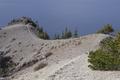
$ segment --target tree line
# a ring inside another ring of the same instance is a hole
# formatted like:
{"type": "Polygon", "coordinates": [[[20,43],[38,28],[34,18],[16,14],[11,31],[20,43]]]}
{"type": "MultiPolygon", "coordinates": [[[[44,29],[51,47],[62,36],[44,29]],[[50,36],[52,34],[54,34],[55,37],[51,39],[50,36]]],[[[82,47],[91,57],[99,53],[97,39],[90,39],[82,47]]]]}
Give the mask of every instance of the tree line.
{"type": "Polygon", "coordinates": [[[8,23],[8,25],[12,25],[21,23],[27,25],[25,24],[30,24],[31,25],[35,28],[35,32],[39,38],[49,40],[50,39],[64,39],[73,38],[71,37],[77,38],[79,35],[77,30],[76,30],[73,32],[69,29],[66,27],[64,31],[60,34],[56,33],[58,34],[55,34],[53,38],[51,38],[47,32],[45,31],[44,31],[43,27],[40,26],[37,21],[35,21],[28,17],[19,17],[21,18],[16,18],[12,20],[8,23]]]}
{"type": "MultiPolygon", "coordinates": [[[[76,38],[80,36],[79,31],[78,33],[77,29],[73,31],[74,30],[70,30],[67,26],[64,30],[65,31],[63,31],[59,34],[60,33],[55,33],[54,37],[52,38],[50,36],[43,28],[44,27],[41,27],[37,21],[35,21],[28,17],[23,17],[25,16],[18,18],[16,18],[14,19],[9,22],[8,25],[11,25],[20,23],[24,24],[28,24],[32,25],[35,29],[35,32],[39,38],[49,40],[50,39],[55,39],[53,40],[60,39],[65,39],[72,38],[76,38]]],[[[115,29],[113,29],[111,24],[107,24],[102,27],[104,28],[102,28],[95,33],[98,33],[109,34],[115,31],[113,30],[115,29]]]]}
{"type": "Polygon", "coordinates": [[[55,34],[53,39],[62,39],[75,38],[79,37],[79,34],[77,30],[76,30],[73,32],[69,29],[66,27],[63,32],[62,32],[59,34],[55,34]]]}

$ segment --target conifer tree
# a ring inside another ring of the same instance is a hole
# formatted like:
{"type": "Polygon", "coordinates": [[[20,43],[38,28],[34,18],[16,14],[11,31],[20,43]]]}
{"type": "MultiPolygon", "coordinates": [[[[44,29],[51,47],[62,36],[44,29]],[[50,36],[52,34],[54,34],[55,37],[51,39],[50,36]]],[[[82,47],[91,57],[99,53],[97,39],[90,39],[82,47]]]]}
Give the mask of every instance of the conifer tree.
{"type": "Polygon", "coordinates": [[[78,33],[77,28],[74,32],[73,37],[76,38],[78,37],[78,33]]]}

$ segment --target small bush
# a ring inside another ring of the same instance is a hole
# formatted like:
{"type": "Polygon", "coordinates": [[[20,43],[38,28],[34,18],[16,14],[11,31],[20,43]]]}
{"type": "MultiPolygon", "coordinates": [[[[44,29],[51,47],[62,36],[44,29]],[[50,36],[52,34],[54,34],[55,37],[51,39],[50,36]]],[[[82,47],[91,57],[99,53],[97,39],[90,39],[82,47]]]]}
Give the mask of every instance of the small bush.
{"type": "Polygon", "coordinates": [[[39,32],[39,31],[35,34],[37,34],[39,38],[47,40],[50,39],[48,34],[45,32],[39,32]]]}
{"type": "Polygon", "coordinates": [[[45,54],[45,56],[46,58],[52,55],[54,53],[51,52],[49,52],[45,54]]]}
{"type": "Polygon", "coordinates": [[[0,58],[0,76],[2,76],[3,77],[8,75],[10,71],[15,65],[15,63],[13,62],[11,57],[9,56],[5,56],[1,55],[0,58]]]}
{"type": "Polygon", "coordinates": [[[18,23],[26,24],[30,24],[35,27],[38,25],[31,19],[31,18],[23,16],[24,17],[17,18],[12,20],[7,24],[9,25],[20,24],[18,23]]]}
{"type": "Polygon", "coordinates": [[[96,32],[98,33],[108,34],[115,31],[113,30],[115,29],[113,29],[111,24],[106,24],[108,25],[103,25],[105,26],[101,29],[96,32]]]}
{"type": "Polygon", "coordinates": [[[91,64],[89,66],[91,69],[96,70],[120,70],[120,34],[119,34],[114,38],[110,37],[105,39],[104,40],[100,42],[100,49],[99,49],[94,52],[93,51],[89,53],[89,57],[88,55],[89,59],[88,60],[91,64]]]}
{"type": "Polygon", "coordinates": [[[88,66],[90,67],[90,68],[94,70],[120,70],[120,57],[113,56],[112,54],[105,52],[102,50],[100,49],[94,52],[90,52],[88,61],[92,64],[88,66]]]}
{"type": "Polygon", "coordinates": [[[41,63],[37,65],[34,69],[34,71],[37,71],[45,67],[46,65],[47,67],[47,63],[41,63]]]}
{"type": "Polygon", "coordinates": [[[11,42],[14,42],[16,39],[17,38],[12,38],[11,42]]]}

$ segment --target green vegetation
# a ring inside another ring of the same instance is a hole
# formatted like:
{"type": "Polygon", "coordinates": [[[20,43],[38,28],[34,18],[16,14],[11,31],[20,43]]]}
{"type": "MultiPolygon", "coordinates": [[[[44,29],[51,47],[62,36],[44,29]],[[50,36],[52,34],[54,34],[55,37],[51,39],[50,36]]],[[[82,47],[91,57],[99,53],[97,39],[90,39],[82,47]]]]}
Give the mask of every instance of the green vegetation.
{"type": "Polygon", "coordinates": [[[50,39],[50,38],[47,32],[44,31],[42,27],[41,28],[37,28],[36,33],[39,38],[47,40],[50,39]]]}
{"type": "MultiPolygon", "coordinates": [[[[33,21],[31,18],[27,17],[20,17],[22,18],[17,18],[12,20],[7,24],[10,25],[17,24],[21,23],[26,25],[27,24],[32,25],[34,28],[35,32],[39,38],[47,40],[51,38],[50,37],[47,32],[45,32],[43,28],[39,26],[38,22],[37,21],[33,21]]],[[[54,35],[54,38],[52,39],[62,39],[75,38],[79,37],[79,35],[77,29],[74,31],[71,30],[66,27],[63,32],[62,31],[59,35],[58,33],[54,35]]],[[[111,24],[105,24],[107,25],[103,25],[105,26],[101,29],[96,32],[98,33],[108,34],[114,32],[114,29],[113,29],[111,24]]]]}
{"type": "MultiPolygon", "coordinates": [[[[38,22],[37,21],[33,21],[31,18],[27,17],[20,17],[22,18],[18,18],[11,20],[8,24],[8,25],[12,25],[21,23],[27,25],[28,24],[33,26],[35,31],[35,32],[39,38],[47,40],[51,38],[50,37],[47,32],[45,32],[43,28],[39,26],[38,22]]],[[[77,30],[76,30],[73,32],[69,29],[66,27],[64,31],[60,34],[56,34],[54,35],[54,39],[67,39],[73,37],[73,38],[77,38],[79,35],[77,30]]]]}
{"type": "Polygon", "coordinates": [[[73,37],[76,38],[79,36],[78,31],[76,29],[73,34],[73,37]]]}
{"type": "Polygon", "coordinates": [[[36,22],[34,22],[31,18],[27,17],[20,17],[22,18],[18,18],[11,20],[8,24],[8,25],[12,25],[21,23],[24,24],[30,24],[35,27],[37,26],[36,22]]]}
{"type": "Polygon", "coordinates": [[[0,58],[0,76],[2,76],[3,77],[8,75],[15,65],[15,63],[13,62],[11,57],[9,56],[5,56],[1,55],[0,58]]]}
{"type": "Polygon", "coordinates": [[[64,33],[63,31],[61,38],[64,39],[71,38],[72,36],[72,32],[69,30],[68,29],[66,26],[64,33]]]}
{"type": "Polygon", "coordinates": [[[113,29],[111,24],[105,24],[107,25],[103,25],[105,26],[101,29],[96,32],[98,33],[108,34],[115,31],[113,30],[115,29],[113,29]]]}
{"type": "Polygon", "coordinates": [[[49,39],[49,37],[48,33],[44,31],[42,27],[41,28],[36,20],[36,22],[31,19],[32,18],[26,17],[22,17],[20,18],[14,19],[9,22],[8,25],[18,24],[19,23],[26,24],[24,25],[28,24],[32,25],[34,28],[35,32],[39,38],[44,39],[49,39]]]}
{"type": "Polygon", "coordinates": [[[39,63],[34,69],[34,71],[37,71],[47,66],[49,64],[45,63],[39,63]]]}
{"type": "Polygon", "coordinates": [[[77,30],[76,30],[73,32],[69,29],[66,27],[64,31],[60,34],[55,34],[54,39],[68,39],[74,37],[72,38],[77,38],[79,35],[77,30]]]}
{"type": "Polygon", "coordinates": [[[109,37],[107,38],[102,41],[101,41],[100,45],[100,49],[99,49],[94,52],[92,51],[90,52],[88,57],[90,58],[88,60],[91,64],[89,66],[91,69],[96,70],[106,70],[104,71],[111,70],[120,70],[120,33],[118,33],[115,38],[109,37]]]}

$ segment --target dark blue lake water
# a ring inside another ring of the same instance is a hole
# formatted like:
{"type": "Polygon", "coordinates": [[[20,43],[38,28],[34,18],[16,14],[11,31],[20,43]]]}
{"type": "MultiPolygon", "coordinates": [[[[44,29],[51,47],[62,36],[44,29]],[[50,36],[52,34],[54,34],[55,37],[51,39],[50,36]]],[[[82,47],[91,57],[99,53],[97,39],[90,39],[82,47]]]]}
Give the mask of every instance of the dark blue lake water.
{"type": "Polygon", "coordinates": [[[28,16],[39,22],[44,28],[47,31],[52,35],[55,33],[60,32],[67,26],[68,27],[74,30],[74,29],[78,29],[81,35],[95,32],[97,29],[101,28],[104,24],[108,24],[108,23],[112,24],[115,29],[118,30],[120,29],[120,0],[0,0],[0,25],[2,26],[6,24],[12,19],[18,17],[24,16],[28,16]]]}

